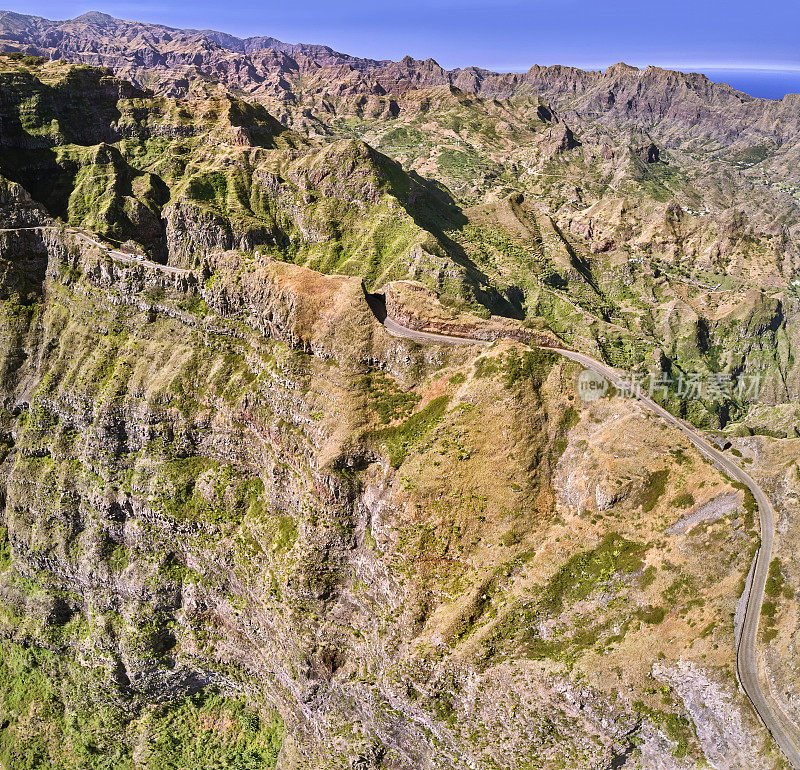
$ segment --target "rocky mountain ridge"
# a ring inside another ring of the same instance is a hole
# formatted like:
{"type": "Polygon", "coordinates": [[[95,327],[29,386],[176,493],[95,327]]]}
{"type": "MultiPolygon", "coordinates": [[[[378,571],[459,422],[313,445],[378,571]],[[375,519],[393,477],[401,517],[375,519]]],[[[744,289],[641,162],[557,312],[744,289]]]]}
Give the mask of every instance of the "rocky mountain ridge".
{"type": "Polygon", "coordinates": [[[0,56],[0,726],[0,759],[5,767],[117,768],[218,767],[301,769],[535,768],[780,768],[781,758],[737,686],[734,669],[737,608],[758,539],[753,499],[702,458],[683,435],[613,389],[592,403],[578,397],[579,367],[525,342],[555,339],[644,378],[669,409],[721,436],[775,500],[778,530],[759,643],[771,682],[791,709],[796,707],[797,564],[800,302],[796,289],[799,219],[790,188],[774,187],[793,126],[756,121],[741,135],[715,123],[738,103],[736,121],[782,109],[663,71],[586,73],[566,69],[518,77],[467,70],[446,74],[433,62],[348,62],[326,48],[252,49],[273,40],[247,42],[90,15],[63,24],[5,14],[3,45],[53,55],[49,62],[19,52],[0,56]],[[427,347],[388,334],[376,306],[416,328],[484,334],[489,346],[427,347]],[[718,393],[690,395],[670,383],[716,381],[718,393]],[[771,131],[770,146],[756,152],[748,142],[771,131]],[[735,389],[757,378],[761,389],[739,397],[735,389]],[[687,138],[676,128],[697,118],[698,133],[687,138]],[[601,108],[604,89],[626,103],[601,108]],[[697,139],[714,135],[714,147],[698,150],[697,139]]]}
{"type": "MultiPolygon", "coordinates": [[[[565,342],[634,367],[649,368],[643,352],[646,342],[661,349],[660,370],[714,369],[716,344],[742,327],[762,326],[766,337],[738,343],[730,352],[731,376],[763,376],[765,398],[775,404],[795,393],[799,383],[790,363],[797,326],[795,300],[762,297],[765,284],[779,289],[798,264],[788,212],[778,210],[752,230],[744,216],[722,211],[719,220],[690,215],[671,201],[631,200],[604,192],[600,167],[587,165],[580,152],[598,152],[598,164],[610,163],[587,138],[582,146],[552,112],[522,128],[541,169],[557,163],[566,177],[570,163],[583,175],[581,201],[558,202],[559,188],[537,197],[537,176],[531,175],[531,191],[467,209],[445,189],[345,133],[325,142],[284,127],[261,106],[224,93],[190,100],[158,97],[111,76],[107,70],[49,62],[28,67],[11,58],[0,80],[6,95],[0,144],[0,173],[27,190],[48,213],[118,243],[128,243],[173,266],[193,267],[216,251],[232,249],[262,253],[324,272],[359,276],[371,292],[396,279],[416,279],[462,308],[548,323],[565,342]],[[713,276],[726,269],[738,277],[723,292],[692,298],[679,285],[689,264],[713,276]],[[743,319],[730,311],[733,294],[751,309],[743,319]],[[621,299],[621,281],[636,287],[636,298],[621,299]],[[587,334],[586,317],[603,330],[587,334]],[[597,192],[592,191],[591,174],[597,177],[597,192]],[[571,318],[576,307],[587,315],[571,318]]],[[[617,183],[646,193],[650,164],[630,154],[624,164],[634,164],[617,183]]],[[[746,406],[706,404],[711,421],[727,423],[746,406]]],[[[439,115],[462,104],[445,96],[436,105],[439,115]]],[[[430,121],[430,108],[420,118],[430,121]]]]}
{"type": "MultiPolygon", "coordinates": [[[[565,66],[533,66],[525,73],[496,73],[475,67],[447,71],[431,59],[421,61],[406,57],[398,62],[363,59],[342,54],[324,46],[282,43],[271,37],[240,38],[214,31],[184,30],[121,20],[93,11],[63,23],[4,11],[0,17],[0,42],[3,48],[108,67],[142,85],[152,79],[154,72],[194,68],[229,87],[242,89],[249,94],[303,101],[307,98],[296,76],[313,77],[312,89],[324,88],[333,99],[344,92],[399,94],[411,89],[446,86],[484,98],[506,100],[533,94],[547,99],[561,112],[588,121],[625,121],[657,134],[660,141],[671,146],[711,139],[719,145],[770,142],[778,147],[800,140],[799,95],[790,94],[780,101],[758,99],[713,82],[704,76],[649,67],[643,70],[620,63],[598,73],[565,66]]],[[[179,87],[165,85],[165,92],[179,87]]]]}

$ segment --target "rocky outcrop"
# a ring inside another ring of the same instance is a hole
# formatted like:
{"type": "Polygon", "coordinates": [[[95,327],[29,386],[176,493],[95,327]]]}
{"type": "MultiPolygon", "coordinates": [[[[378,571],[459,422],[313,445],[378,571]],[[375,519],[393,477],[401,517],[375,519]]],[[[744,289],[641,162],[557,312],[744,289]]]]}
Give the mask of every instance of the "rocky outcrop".
{"type": "Polygon", "coordinates": [[[646,163],[657,163],[660,158],[660,151],[654,143],[650,143],[650,144],[637,149],[638,156],[646,163]]]}
{"type": "Polygon", "coordinates": [[[411,281],[396,281],[388,284],[379,291],[380,302],[388,317],[409,329],[477,340],[490,341],[509,339],[529,345],[547,347],[563,347],[564,343],[554,335],[543,329],[527,328],[509,319],[498,317],[483,319],[464,312],[448,311],[440,302],[436,292],[419,283],[411,281]]]}
{"type": "Polygon", "coordinates": [[[199,206],[191,201],[176,201],[165,209],[164,214],[166,250],[170,264],[179,265],[192,265],[195,260],[212,252],[236,249],[245,252],[252,252],[257,244],[266,245],[274,244],[276,240],[276,232],[270,228],[254,226],[242,227],[228,218],[211,210],[199,206]]]}
{"type": "MultiPolygon", "coordinates": [[[[624,754],[632,766],[649,766],[647,757],[676,751],[672,737],[625,698],[575,677],[554,662],[518,654],[518,613],[525,614],[529,538],[551,538],[546,474],[518,501],[508,500],[509,484],[531,484],[527,469],[557,455],[567,401],[562,373],[529,361],[530,379],[519,379],[520,353],[510,342],[501,343],[481,365],[466,351],[421,349],[387,335],[368,307],[360,281],[236,252],[211,253],[197,274],[116,262],[55,227],[0,243],[12,266],[3,279],[7,292],[32,274],[34,315],[19,305],[5,304],[3,321],[17,336],[5,338],[2,482],[2,525],[9,559],[0,570],[0,597],[9,612],[1,627],[6,639],[54,647],[72,677],[88,667],[104,686],[89,696],[133,727],[148,709],[211,689],[277,710],[287,730],[278,765],[282,768],[389,765],[399,768],[518,766],[527,757],[590,757],[592,766],[610,767],[624,754]],[[428,488],[449,499],[448,512],[427,519],[428,534],[418,541],[414,519],[430,502],[428,488]],[[493,442],[519,435],[520,458],[502,456],[474,433],[489,425],[493,442]],[[487,513],[475,520],[474,498],[459,491],[490,466],[489,480],[478,482],[487,513]],[[495,596],[500,579],[512,606],[489,612],[485,596],[495,596]],[[21,259],[25,237],[38,237],[38,259],[21,259]],[[454,569],[475,586],[449,594],[454,569]],[[441,448],[434,476],[426,441],[441,448]],[[17,625],[12,612],[25,613],[25,627],[17,625]],[[528,505],[536,512],[519,531],[528,505]],[[500,551],[493,542],[509,527],[500,551]],[[60,309],[68,296],[73,312],[60,309]]],[[[31,737],[23,715],[11,710],[9,728],[21,753],[31,737]]],[[[59,717],[53,718],[53,752],[73,744],[59,717]]],[[[627,578],[612,577],[604,590],[633,591],[627,578]]],[[[538,612],[549,616],[558,605],[547,599],[538,612]]],[[[580,641],[563,642],[581,658],[580,641]]],[[[128,751],[120,732],[114,732],[119,750],[128,751]]],[[[557,566],[535,561],[547,576],[557,566]]],[[[591,553],[592,539],[574,545],[591,553]]]]}
{"type": "Polygon", "coordinates": [[[772,761],[763,757],[762,747],[754,737],[755,716],[748,710],[736,705],[730,683],[726,684],[693,663],[681,660],[673,668],[659,663],[654,667],[653,676],[658,681],[666,683],[676,691],[691,715],[707,761],[711,767],[729,770],[772,766],[772,761]]]}

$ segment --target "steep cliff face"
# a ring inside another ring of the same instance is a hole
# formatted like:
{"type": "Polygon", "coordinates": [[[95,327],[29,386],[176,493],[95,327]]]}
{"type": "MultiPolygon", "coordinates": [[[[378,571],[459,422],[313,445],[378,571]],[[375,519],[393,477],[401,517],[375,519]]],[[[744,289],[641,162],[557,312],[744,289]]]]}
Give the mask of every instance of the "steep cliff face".
{"type": "MultiPolygon", "coordinates": [[[[10,767],[144,767],[417,768],[620,767],[779,767],[781,760],[735,684],[734,618],[757,540],[753,500],[700,457],[686,438],[618,393],[583,403],[576,388],[577,366],[525,343],[556,339],[659,383],[666,375],[759,377],[762,389],[747,396],[690,397],[667,384],[659,398],[698,424],[786,437],[798,431],[797,294],[792,288],[794,204],[768,190],[732,211],[742,178],[726,172],[689,175],[687,155],[665,153],[639,128],[614,134],[601,122],[574,130],[537,95],[522,92],[511,105],[468,94],[490,78],[479,71],[443,75],[435,62],[352,62],[353,80],[333,106],[324,144],[280,125],[265,109],[206,84],[184,99],[157,97],[95,68],[3,58],[0,84],[0,761],[10,767]],[[390,336],[375,316],[382,308],[416,328],[481,336],[487,346],[425,347],[390,336]],[[385,83],[364,98],[362,77],[376,69],[385,83]],[[363,135],[402,156],[412,172],[360,139],[363,135]]],[[[237,43],[192,33],[199,47],[191,64],[175,30],[129,27],[90,54],[141,49],[136,68],[162,66],[160,47],[198,76],[207,60],[251,83],[237,43]]],[[[771,572],[768,673],[794,708],[788,660],[793,648],[792,594],[780,563],[771,572]]],[[[793,441],[747,436],[740,445],[769,448],[790,532],[796,474],[784,458],[793,441]]],[[[330,74],[311,58],[337,53],[274,48],[258,54],[292,73],[330,74]]],[[[116,22],[92,14],[72,24],[90,36],[116,22]]],[[[303,111],[303,93],[280,85],[287,110],[303,111]]],[[[63,46],[86,39],[36,23],[63,46]]],[[[590,92],[596,77],[573,72],[576,93],[590,92]]],[[[19,39],[30,33],[26,21],[4,16],[19,39]]],[[[613,68],[622,90],[634,74],[613,68]]]]}
{"type": "Polygon", "coordinates": [[[215,253],[196,274],[116,262],[43,219],[43,229],[3,235],[3,497],[2,625],[4,634],[2,758],[6,766],[94,767],[113,754],[117,767],[155,767],[178,756],[198,766],[237,761],[248,767],[517,767],[537,761],[606,767],[639,766],[690,767],[705,755],[713,766],[772,767],[767,740],[739,698],[732,675],[732,614],[753,541],[752,519],[731,534],[725,521],[666,536],[663,528],[687,511],[680,489],[702,489],[693,506],[730,493],[730,485],[679,438],[627,401],[616,399],[583,407],[574,394],[572,368],[506,341],[487,349],[425,349],[388,336],[369,309],[360,281],[235,252],[215,253]],[[729,731],[714,703],[723,700],[742,726],[729,731]],[[699,684],[686,684],[678,660],[692,660],[699,684]],[[661,469],[641,467],[641,454],[660,458],[661,469]],[[716,560],[705,558],[707,539],[715,541],[716,560]]]}

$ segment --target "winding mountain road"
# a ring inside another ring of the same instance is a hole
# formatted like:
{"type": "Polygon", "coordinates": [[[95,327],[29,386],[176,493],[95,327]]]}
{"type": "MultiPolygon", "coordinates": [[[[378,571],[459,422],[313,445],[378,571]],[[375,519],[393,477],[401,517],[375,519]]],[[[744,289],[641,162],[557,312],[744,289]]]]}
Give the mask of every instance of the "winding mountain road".
{"type": "MultiPolygon", "coordinates": [[[[111,258],[128,264],[136,264],[155,269],[170,275],[187,275],[191,272],[189,269],[176,267],[154,262],[143,257],[111,248],[110,246],[80,230],[68,226],[65,231],[85,242],[97,247],[111,258]]],[[[36,225],[34,226],[26,226],[6,228],[0,228],[0,234],[30,231],[40,231],[50,229],[54,225],[36,225]]]]}
{"type": "MultiPolygon", "coordinates": [[[[730,477],[747,486],[755,498],[759,510],[761,539],[746,599],[745,613],[736,648],[736,664],[738,679],[758,715],[793,768],[800,770],[800,731],[760,682],[756,647],[760,612],[763,602],[774,537],[775,516],[772,506],[764,492],[746,472],[711,444],[697,429],[673,415],[650,398],[637,386],[631,386],[618,371],[586,355],[562,348],[545,347],[554,352],[579,364],[603,377],[620,390],[631,392],[646,407],[680,430],[705,457],[730,477]]],[[[394,336],[429,345],[490,345],[491,341],[413,330],[398,323],[389,317],[382,322],[387,331],[394,336]]],[[[131,264],[139,264],[173,275],[190,273],[187,269],[164,265],[111,248],[86,234],[70,228],[72,234],[101,249],[112,258],[131,264]]],[[[0,228],[0,232],[45,229],[42,227],[0,228]]]]}
{"type": "MultiPolygon", "coordinates": [[[[800,770],[800,731],[760,682],[756,647],[759,621],[773,545],[775,520],[774,510],[765,493],[745,471],[711,444],[697,429],[669,412],[654,401],[637,386],[631,386],[618,371],[586,355],[566,349],[547,347],[552,351],[579,364],[603,377],[620,390],[630,392],[646,407],[680,430],[703,456],[731,478],[747,486],[753,495],[759,510],[761,541],[747,595],[744,618],[736,649],[736,665],[738,678],[753,707],[792,767],[800,770]]],[[[492,344],[486,341],[412,330],[388,318],[384,322],[385,329],[392,335],[413,340],[422,344],[476,345],[492,344]]]]}
{"type": "Polygon", "coordinates": [[[387,317],[383,323],[387,331],[394,336],[408,339],[425,344],[463,345],[492,344],[488,341],[475,339],[413,330],[403,326],[392,319],[387,317]]]}

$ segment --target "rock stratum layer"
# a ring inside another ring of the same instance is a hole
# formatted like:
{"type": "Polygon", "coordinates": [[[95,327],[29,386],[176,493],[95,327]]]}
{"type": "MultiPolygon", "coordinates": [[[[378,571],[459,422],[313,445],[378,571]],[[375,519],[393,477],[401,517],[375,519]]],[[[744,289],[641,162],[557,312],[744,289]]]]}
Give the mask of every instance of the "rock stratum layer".
{"type": "Polygon", "coordinates": [[[795,714],[797,460],[797,206],[783,168],[797,139],[790,99],[770,104],[676,73],[615,67],[603,74],[539,67],[522,76],[443,71],[432,62],[360,60],[323,48],[120,22],[97,13],[57,23],[5,13],[2,44],[27,53],[0,57],[0,506],[0,759],[7,768],[279,767],[299,768],[778,768],[783,761],[735,683],[737,607],[758,541],[753,497],[703,460],[683,435],[614,390],[589,403],[578,397],[578,366],[525,343],[554,339],[656,383],[658,400],[696,424],[724,435],[773,499],[779,521],[760,642],[774,697],[795,714]],[[425,347],[389,335],[379,321],[386,313],[412,327],[485,339],[481,346],[425,347]],[[714,392],[690,393],[671,383],[680,377],[717,380],[714,392]]]}

